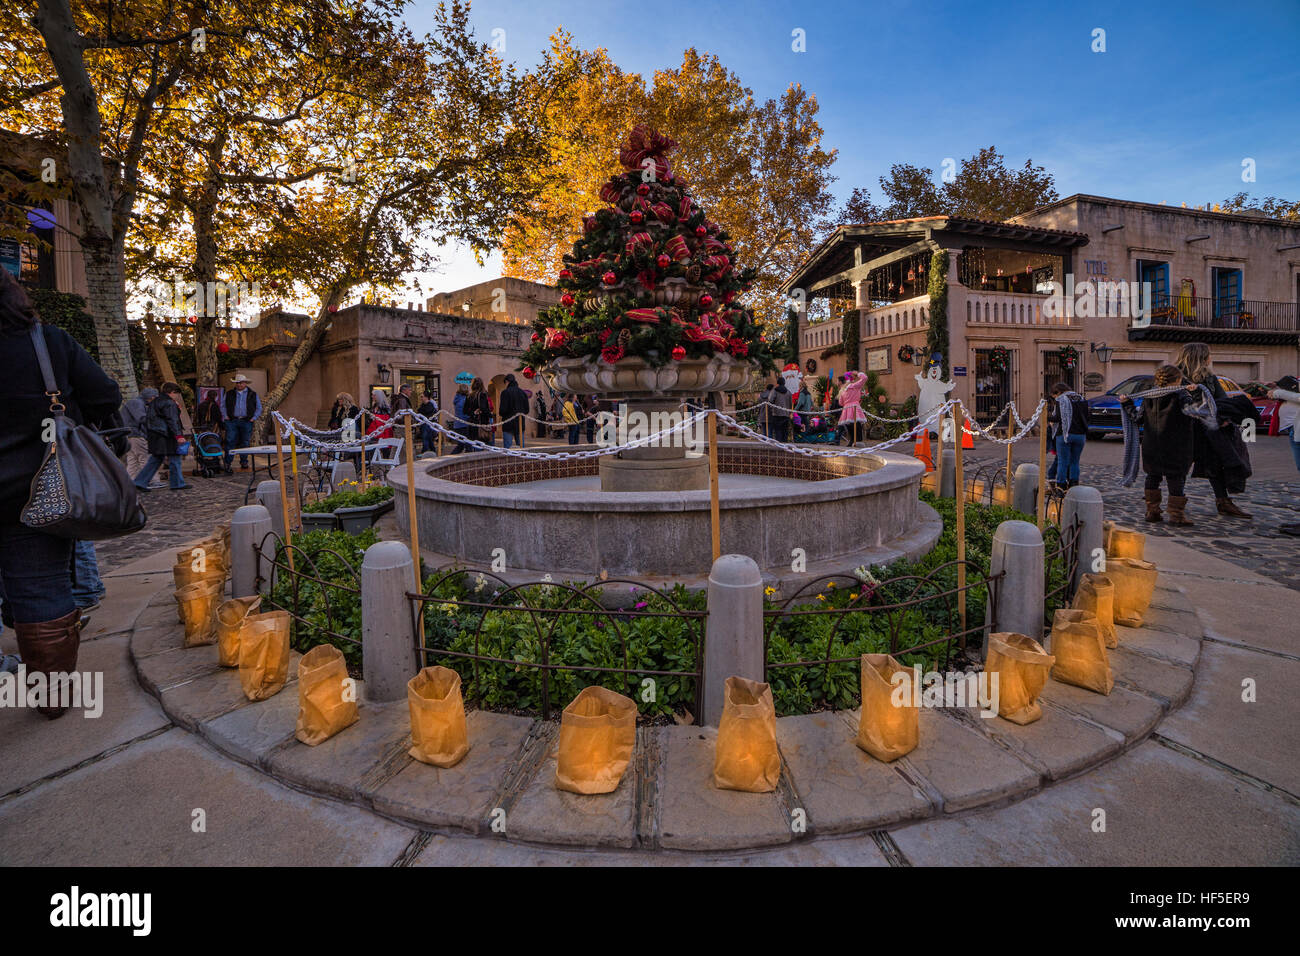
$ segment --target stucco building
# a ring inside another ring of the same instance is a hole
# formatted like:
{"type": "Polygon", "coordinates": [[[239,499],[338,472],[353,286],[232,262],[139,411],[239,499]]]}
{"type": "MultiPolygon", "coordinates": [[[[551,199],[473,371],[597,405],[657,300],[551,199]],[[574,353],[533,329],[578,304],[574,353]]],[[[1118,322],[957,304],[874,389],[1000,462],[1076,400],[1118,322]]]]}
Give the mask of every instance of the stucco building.
{"type": "Polygon", "coordinates": [[[838,227],[786,281],[783,288],[806,299],[799,330],[800,360],[843,371],[841,316],[856,313],[860,332],[858,368],[875,371],[895,402],[915,393],[915,369],[899,357],[904,344],[923,354],[931,310],[927,271],[936,252],[945,254],[949,357],[956,392],[981,419],[992,420],[1010,398],[1027,409],[1056,381],[1065,381],[1086,394],[1096,394],[1169,358],[1183,341],[1208,341],[1218,370],[1242,383],[1294,374],[1300,364],[1297,306],[1300,299],[1300,222],[1076,195],[1001,223],[945,216],[838,227]],[[1143,283],[1150,287],[1150,314],[1144,314],[1143,283]],[[820,322],[808,315],[829,312],[820,322]]]}

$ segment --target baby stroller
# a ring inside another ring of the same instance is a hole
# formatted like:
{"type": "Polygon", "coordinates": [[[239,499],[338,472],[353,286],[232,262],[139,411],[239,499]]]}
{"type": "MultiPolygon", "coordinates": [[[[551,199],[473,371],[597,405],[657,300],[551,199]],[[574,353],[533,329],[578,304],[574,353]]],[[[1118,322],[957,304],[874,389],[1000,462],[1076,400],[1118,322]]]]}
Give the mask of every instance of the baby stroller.
{"type": "Polygon", "coordinates": [[[213,432],[195,433],[193,447],[196,464],[201,475],[206,478],[212,478],[224,471],[224,450],[220,436],[213,432]]]}

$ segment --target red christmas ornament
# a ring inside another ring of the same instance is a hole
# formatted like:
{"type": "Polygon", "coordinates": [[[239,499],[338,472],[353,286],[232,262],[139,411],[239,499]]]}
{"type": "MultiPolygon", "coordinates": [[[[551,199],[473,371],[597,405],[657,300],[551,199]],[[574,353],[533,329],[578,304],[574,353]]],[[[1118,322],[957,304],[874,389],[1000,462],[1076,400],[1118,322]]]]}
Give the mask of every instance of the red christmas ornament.
{"type": "Polygon", "coordinates": [[[225,354],[229,352],[230,348],[229,344],[225,342],[219,342],[216,347],[216,351],[220,354],[225,354]]]}
{"type": "Polygon", "coordinates": [[[697,226],[695,230],[695,235],[702,238],[707,235],[707,229],[703,226],[697,226]]]}
{"type": "Polygon", "coordinates": [[[639,210],[634,210],[629,214],[630,221],[634,224],[641,224],[644,218],[643,213],[639,210]]]}
{"type": "Polygon", "coordinates": [[[198,321],[196,316],[189,316],[186,321],[190,324],[194,324],[198,321]]]}
{"type": "Polygon", "coordinates": [[[637,187],[636,191],[638,195],[643,197],[648,195],[650,192],[650,187],[646,184],[643,183],[637,187]]]}
{"type": "Polygon", "coordinates": [[[332,304],[327,307],[327,311],[330,313],[336,313],[338,310],[338,306],[333,304],[332,304]]]}
{"type": "Polygon", "coordinates": [[[540,337],[538,333],[534,332],[531,336],[531,341],[535,342],[539,340],[540,337]]]}
{"type": "Polygon", "coordinates": [[[575,301],[573,294],[565,293],[561,298],[561,303],[565,306],[572,306],[575,301]]]}
{"type": "Polygon", "coordinates": [[[607,285],[614,285],[617,281],[617,275],[612,271],[607,271],[603,276],[603,282],[607,285]]]}
{"type": "Polygon", "coordinates": [[[660,254],[656,260],[657,266],[661,269],[667,269],[670,265],[672,260],[667,254],[660,254]]]}
{"type": "Polygon", "coordinates": [[[736,295],[735,290],[730,290],[725,294],[724,299],[724,303],[731,303],[734,299],[736,295]]]}
{"type": "Polygon", "coordinates": [[[700,296],[699,301],[700,305],[706,309],[710,307],[713,303],[713,298],[709,293],[705,293],[700,296]]]}
{"type": "Polygon", "coordinates": [[[525,367],[522,371],[522,373],[526,378],[531,380],[535,378],[536,374],[535,370],[531,367],[525,367]]]}
{"type": "Polygon", "coordinates": [[[572,272],[568,269],[564,269],[559,272],[559,278],[564,279],[568,279],[572,277],[572,272]]]}
{"type": "Polygon", "coordinates": [[[686,352],[683,346],[675,346],[671,352],[672,358],[677,361],[683,360],[686,356],[686,352]]]}

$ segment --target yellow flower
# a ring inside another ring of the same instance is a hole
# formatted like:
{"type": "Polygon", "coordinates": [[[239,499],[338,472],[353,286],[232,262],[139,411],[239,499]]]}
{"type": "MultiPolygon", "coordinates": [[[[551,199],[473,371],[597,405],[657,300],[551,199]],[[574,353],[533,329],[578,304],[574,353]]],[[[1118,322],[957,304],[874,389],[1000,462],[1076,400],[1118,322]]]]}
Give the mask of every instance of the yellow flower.
{"type": "Polygon", "coordinates": [[[827,587],[828,585],[828,589],[834,590],[836,586],[835,586],[834,582],[828,582],[827,587]]]}
{"type": "Polygon", "coordinates": [[[852,593],[854,594],[850,594],[849,599],[851,601],[856,601],[860,595],[856,593],[852,593]]]}
{"type": "Polygon", "coordinates": [[[775,588],[769,586],[764,589],[765,595],[770,596],[775,593],[775,588]]]}
{"type": "Polygon", "coordinates": [[[816,596],[818,600],[825,601],[826,599],[826,595],[824,594],[820,594],[820,593],[816,596]]]}

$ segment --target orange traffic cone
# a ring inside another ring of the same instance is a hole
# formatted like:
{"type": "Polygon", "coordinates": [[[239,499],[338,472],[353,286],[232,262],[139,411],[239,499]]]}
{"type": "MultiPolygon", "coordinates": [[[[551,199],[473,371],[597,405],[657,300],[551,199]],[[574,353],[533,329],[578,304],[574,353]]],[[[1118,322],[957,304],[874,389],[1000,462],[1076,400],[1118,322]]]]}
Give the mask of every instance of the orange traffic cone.
{"type": "Polygon", "coordinates": [[[968,425],[963,422],[962,431],[963,431],[962,444],[962,449],[974,449],[973,438],[973,434],[968,425]]]}
{"type": "Polygon", "coordinates": [[[925,463],[927,472],[935,471],[931,449],[928,427],[921,432],[920,438],[915,442],[913,456],[925,463]]]}

